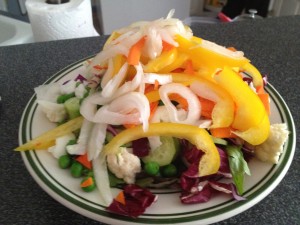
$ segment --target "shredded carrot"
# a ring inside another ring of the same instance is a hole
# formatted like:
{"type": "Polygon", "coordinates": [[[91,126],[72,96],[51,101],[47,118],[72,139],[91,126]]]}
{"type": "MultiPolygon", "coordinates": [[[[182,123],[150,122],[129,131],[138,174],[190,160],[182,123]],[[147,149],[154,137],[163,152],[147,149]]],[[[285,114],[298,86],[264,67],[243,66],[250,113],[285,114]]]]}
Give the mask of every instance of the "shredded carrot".
{"type": "Polygon", "coordinates": [[[219,138],[233,138],[237,137],[233,132],[232,134],[233,129],[230,127],[224,127],[222,128],[211,128],[210,131],[212,136],[219,138]]]}
{"type": "Polygon", "coordinates": [[[129,65],[137,65],[139,63],[143,46],[144,46],[146,40],[146,36],[144,36],[136,43],[131,47],[127,58],[127,61],[129,65]]]}
{"type": "Polygon", "coordinates": [[[173,73],[183,73],[184,72],[184,68],[177,68],[171,71],[173,73]]]}
{"type": "Polygon", "coordinates": [[[124,205],[126,205],[125,197],[124,192],[125,191],[120,191],[116,197],[115,198],[116,201],[124,205]]]}
{"type": "Polygon", "coordinates": [[[80,186],[83,187],[87,187],[93,185],[93,181],[94,182],[92,178],[93,177],[88,177],[87,179],[82,182],[80,186]]]}
{"type": "Polygon", "coordinates": [[[265,93],[264,87],[262,86],[257,86],[256,88],[256,92],[259,94],[261,94],[265,93]]]}
{"type": "Polygon", "coordinates": [[[261,93],[263,94],[258,94],[258,96],[262,102],[268,115],[270,115],[271,112],[270,107],[270,103],[269,94],[267,93],[261,93]]]}
{"type": "Polygon", "coordinates": [[[85,167],[89,169],[92,169],[92,165],[91,161],[88,160],[87,152],[86,154],[78,156],[75,160],[77,161],[85,167]]]}
{"type": "Polygon", "coordinates": [[[187,60],[185,66],[184,74],[185,73],[190,74],[194,74],[194,70],[192,61],[191,60],[187,60]]]}
{"type": "Polygon", "coordinates": [[[187,100],[180,95],[175,93],[171,94],[170,93],[169,98],[172,102],[173,101],[177,102],[181,108],[187,111],[188,109],[188,104],[187,100]]]}
{"type": "Polygon", "coordinates": [[[151,102],[150,105],[150,113],[149,120],[151,120],[155,113],[157,109],[158,105],[159,102],[157,101],[155,102],[151,102]]]}
{"type": "Polygon", "coordinates": [[[262,86],[258,86],[257,88],[256,86],[256,91],[258,96],[263,104],[268,115],[270,115],[271,112],[270,107],[270,103],[269,94],[265,92],[264,87],[262,86]]]}
{"type": "Polygon", "coordinates": [[[159,86],[159,83],[156,79],[154,85],[154,90],[158,90],[159,86]]]}
{"type": "Polygon", "coordinates": [[[168,51],[172,50],[175,46],[163,40],[162,42],[163,50],[164,51],[168,51]]]}
{"type": "Polygon", "coordinates": [[[135,124],[123,124],[123,126],[127,129],[132,128],[136,126],[135,124]]]}
{"type": "Polygon", "coordinates": [[[105,66],[96,65],[92,67],[95,69],[100,70],[105,70],[109,68],[106,66],[105,66]]]}
{"type": "Polygon", "coordinates": [[[233,47],[227,47],[227,49],[232,51],[235,52],[237,51],[237,49],[233,47]]]}
{"type": "Polygon", "coordinates": [[[198,97],[199,100],[201,104],[201,115],[207,118],[211,119],[212,112],[215,105],[215,102],[209,100],[204,98],[198,97]]]}

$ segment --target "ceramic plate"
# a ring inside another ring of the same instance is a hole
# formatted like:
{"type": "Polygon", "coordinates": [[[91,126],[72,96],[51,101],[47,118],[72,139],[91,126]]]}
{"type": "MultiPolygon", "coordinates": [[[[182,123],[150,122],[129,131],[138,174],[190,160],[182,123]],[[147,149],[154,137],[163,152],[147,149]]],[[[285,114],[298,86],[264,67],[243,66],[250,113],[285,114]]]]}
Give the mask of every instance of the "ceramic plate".
{"type": "MultiPolygon", "coordinates": [[[[254,159],[249,164],[252,176],[246,176],[244,197],[248,199],[244,201],[236,201],[224,194],[219,194],[206,203],[189,205],[181,205],[179,197],[179,193],[170,192],[158,193],[159,197],[157,202],[147,209],[146,213],[138,218],[134,219],[114,214],[106,211],[102,200],[97,191],[90,193],[83,192],[80,188],[80,183],[81,179],[75,179],[69,174],[69,170],[63,170],[58,167],[56,159],[51,154],[46,151],[27,151],[21,153],[25,164],[31,175],[42,188],[56,200],[67,207],[87,217],[109,224],[169,224],[207,224],[217,222],[228,218],[238,214],[253,206],[268,195],[279,183],[285,175],[290,165],[293,158],[295,147],[295,127],[289,109],[280,95],[269,83],[266,88],[271,97],[271,123],[286,123],[290,134],[287,142],[284,147],[284,151],[280,158],[279,163],[275,165],[264,163],[254,159]]],[[[21,120],[19,132],[19,142],[22,144],[55,126],[48,121],[35,102],[37,96],[33,95],[25,109],[21,120]]],[[[75,77],[84,71],[83,63],[85,59],[69,66],[51,77],[45,84],[56,82],[63,82],[75,77]]],[[[119,189],[112,189],[114,194],[118,193],[119,189]]]]}

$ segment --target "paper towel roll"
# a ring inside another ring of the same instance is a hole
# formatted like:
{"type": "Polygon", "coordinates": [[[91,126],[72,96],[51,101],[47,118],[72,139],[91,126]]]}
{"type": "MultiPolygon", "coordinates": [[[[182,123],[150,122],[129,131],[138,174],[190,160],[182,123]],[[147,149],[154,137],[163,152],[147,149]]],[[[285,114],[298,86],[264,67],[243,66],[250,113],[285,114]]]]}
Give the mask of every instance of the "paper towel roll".
{"type": "Polygon", "coordinates": [[[70,0],[69,2],[61,4],[49,4],[44,0],[26,0],[26,6],[32,28],[34,38],[37,42],[41,41],[45,41],[63,39],[75,38],[84,37],[95,36],[99,35],[94,28],[93,24],[91,2],[90,0],[70,0]]]}

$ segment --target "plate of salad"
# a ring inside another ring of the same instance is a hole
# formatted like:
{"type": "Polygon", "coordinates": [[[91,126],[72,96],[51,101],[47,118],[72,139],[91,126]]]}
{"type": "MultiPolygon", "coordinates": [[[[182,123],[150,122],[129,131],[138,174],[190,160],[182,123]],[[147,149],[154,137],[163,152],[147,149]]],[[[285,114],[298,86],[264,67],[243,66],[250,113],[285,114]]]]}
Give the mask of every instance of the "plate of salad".
{"type": "Polygon", "coordinates": [[[15,150],[21,152],[24,162],[31,175],[46,192],[63,205],[87,217],[109,224],[208,224],[224,220],[245,211],[267,196],[285,176],[293,158],[295,147],[295,126],[290,112],[282,97],[242,52],[232,47],[224,47],[193,35],[191,29],[174,17],[172,10],[167,17],[152,21],[141,21],[113,32],[99,53],[72,64],[55,74],[43,84],[35,88],[35,92],[24,110],[19,129],[19,146],[15,150]]]}

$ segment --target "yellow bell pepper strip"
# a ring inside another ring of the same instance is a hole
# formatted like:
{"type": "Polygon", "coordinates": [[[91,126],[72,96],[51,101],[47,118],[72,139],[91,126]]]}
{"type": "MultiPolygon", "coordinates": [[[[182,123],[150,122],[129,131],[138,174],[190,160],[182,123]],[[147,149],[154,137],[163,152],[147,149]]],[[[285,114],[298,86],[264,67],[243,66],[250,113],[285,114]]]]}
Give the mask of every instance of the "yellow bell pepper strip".
{"type": "Polygon", "coordinates": [[[81,128],[83,120],[83,117],[80,116],[52,129],[35,138],[28,142],[16,148],[15,151],[37,150],[46,149],[56,144],[55,143],[56,138],[66,135],[81,128]]]}
{"type": "Polygon", "coordinates": [[[241,67],[250,61],[246,57],[234,57],[231,51],[221,46],[217,46],[208,48],[203,46],[203,41],[205,40],[198,39],[198,41],[195,41],[195,37],[189,40],[179,35],[175,36],[175,40],[179,45],[178,50],[185,53],[189,55],[193,63],[195,69],[197,69],[206,76],[210,76],[215,73],[217,69],[223,68],[224,66],[235,67],[241,67]],[[228,54],[223,54],[213,48],[217,48],[228,54]]]}
{"type": "Polygon", "coordinates": [[[177,50],[176,48],[170,49],[172,50],[162,52],[161,55],[151,60],[145,65],[144,70],[145,73],[151,72],[155,73],[161,70],[165,67],[171,64],[176,60],[177,56],[177,50]]]}
{"type": "Polygon", "coordinates": [[[256,94],[231,68],[225,67],[222,71],[214,76],[214,78],[218,84],[230,93],[235,103],[236,107],[235,115],[234,120],[231,127],[238,130],[237,136],[243,137],[247,137],[247,141],[251,144],[257,144],[261,143],[268,137],[270,126],[268,117],[265,109],[263,104],[259,98],[256,94]],[[244,136],[239,132],[246,132],[244,136]]]}
{"type": "Polygon", "coordinates": [[[109,36],[109,37],[106,41],[103,47],[103,49],[107,48],[108,45],[114,40],[120,36],[121,36],[121,34],[115,31],[109,36]]]}
{"type": "Polygon", "coordinates": [[[120,54],[116,54],[118,55],[114,56],[112,60],[113,60],[113,65],[114,69],[113,72],[113,76],[117,74],[126,61],[126,60],[125,56],[124,56],[120,54]]]}
{"type": "Polygon", "coordinates": [[[256,87],[263,86],[263,81],[261,73],[258,71],[256,67],[249,63],[245,63],[247,64],[244,64],[241,68],[250,75],[253,79],[253,85],[256,87]]]}
{"type": "Polygon", "coordinates": [[[252,127],[245,131],[239,132],[241,131],[233,131],[234,135],[235,134],[244,140],[253,145],[258,145],[264,142],[269,136],[270,128],[270,123],[269,118],[266,114],[258,125],[252,127]]]}
{"type": "Polygon", "coordinates": [[[137,126],[123,131],[118,134],[106,145],[104,147],[101,153],[105,155],[118,153],[120,146],[127,143],[144,137],[157,136],[170,136],[182,139],[188,140],[189,142],[197,147],[197,149],[202,150],[204,153],[199,163],[199,176],[204,176],[214,174],[219,170],[220,164],[220,157],[218,151],[209,134],[206,130],[192,125],[181,124],[171,123],[153,123],[149,125],[149,129],[144,133],[142,126],[137,126]]]}
{"type": "Polygon", "coordinates": [[[176,69],[181,67],[188,58],[188,55],[184,53],[178,52],[176,59],[172,63],[158,71],[158,73],[169,73],[176,69]]]}

